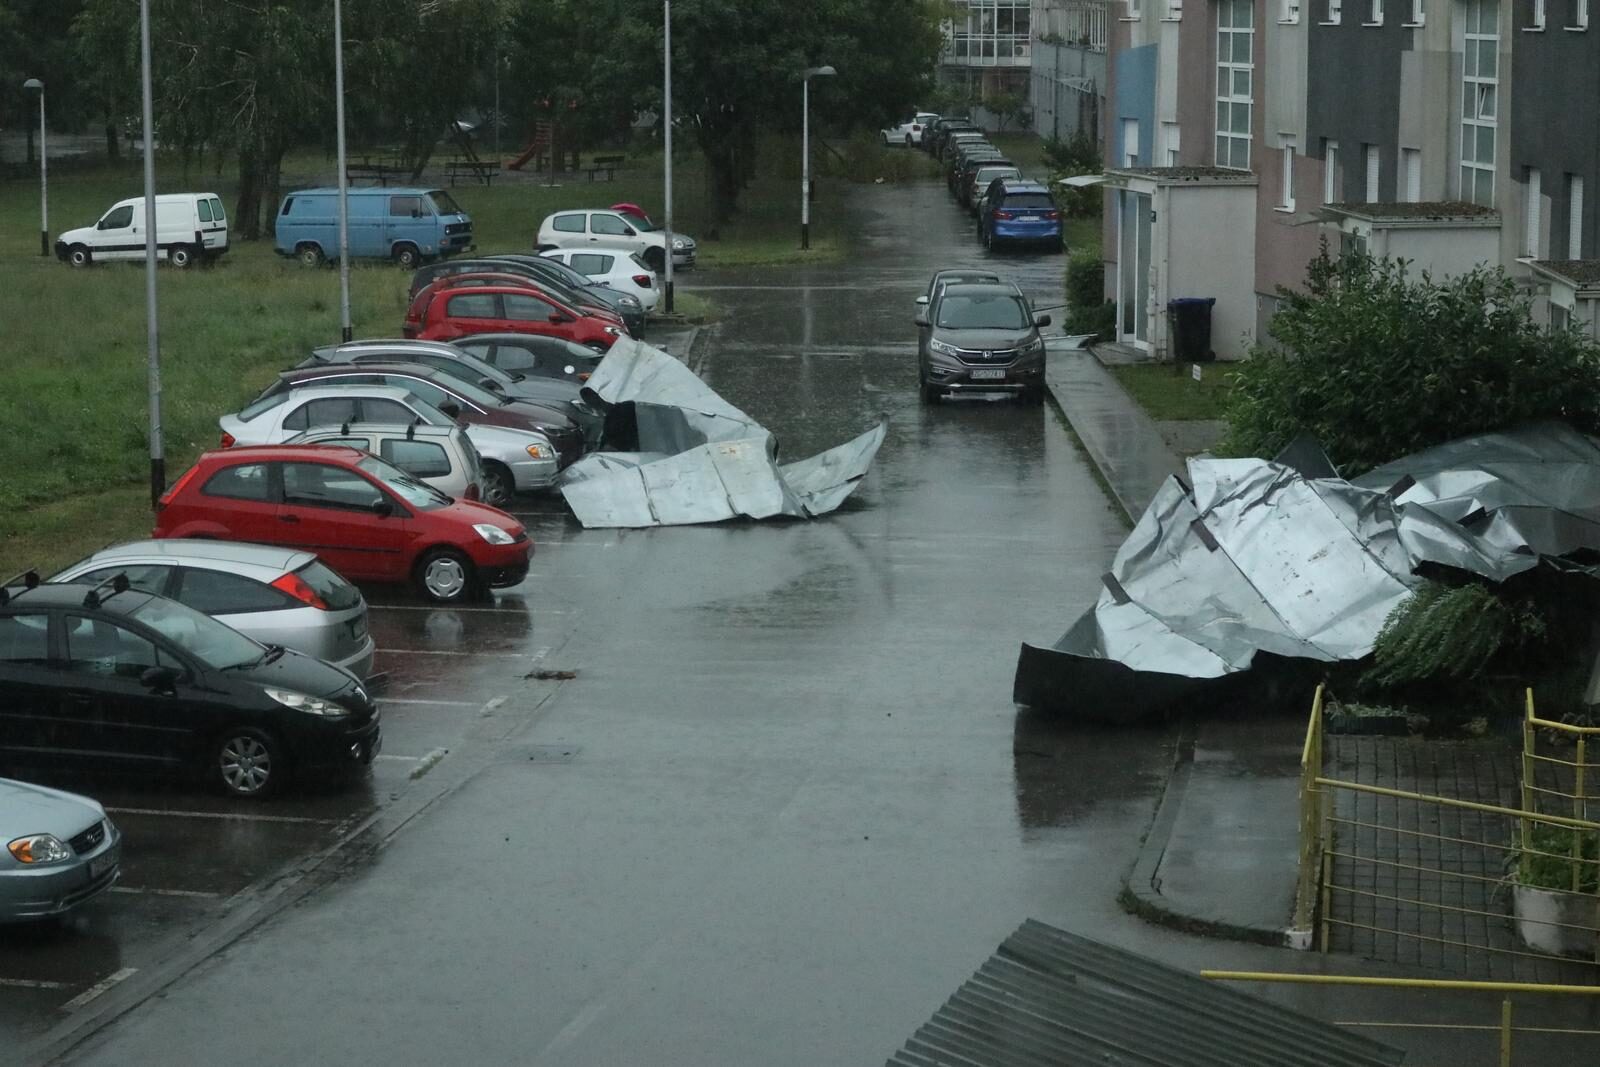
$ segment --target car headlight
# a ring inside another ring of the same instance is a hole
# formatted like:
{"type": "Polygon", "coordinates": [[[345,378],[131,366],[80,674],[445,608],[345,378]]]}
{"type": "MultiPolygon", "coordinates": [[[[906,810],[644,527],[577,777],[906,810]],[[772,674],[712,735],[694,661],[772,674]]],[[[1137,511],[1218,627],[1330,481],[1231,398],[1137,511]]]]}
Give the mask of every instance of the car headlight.
{"type": "Polygon", "coordinates": [[[8,851],[18,862],[28,865],[39,865],[65,861],[72,858],[73,853],[60,839],[51,834],[37,834],[18,838],[8,842],[8,851]]]}
{"type": "Polygon", "coordinates": [[[949,356],[956,356],[960,350],[957,347],[937,339],[929,339],[929,348],[931,352],[949,356]]]}
{"type": "Polygon", "coordinates": [[[474,524],[473,529],[487,542],[492,545],[507,545],[515,543],[515,538],[503,529],[493,524],[474,524]]]}
{"type": "Polygon", "coordinates": [[[630,295],[622,295],[620,302],[623,307],[638,308],[642,306],[638,299],[630,295]]]}
{"type": "Polygon", "coordinates": [[[673,237],[673,245],[674,249],[682,249],[687,247],[687,243],[684,238],[678,237],[673,237]]]}
{"type": "Polygon", "coordinates": [[[617,327],[608,325],[604,327],[604,331],[609,334],[615,336],[621,336],[621,330],[617,327]]]}
{"type": "Polygon", "coordinates": [[[545,460],[554,458],[552,451],[548,446],[537,444],[531,444],[525,447],[527,454],[534,459],[545,460]]]}
{"type": "Polygon", "coordinates": [[[284,706],[324,718],[340,718],[349,715],[348,709],[332,701],[297,692],[269,687],[264,687],[264,691],[268,696],[284,706]]]}
{"type": "Polygon", "coordinates": [[[1043,351],[1045,345],[1042,338],[1036,337],[1020,347],[1020,354],[1025,355],[1029,355],[1043,351]]]}

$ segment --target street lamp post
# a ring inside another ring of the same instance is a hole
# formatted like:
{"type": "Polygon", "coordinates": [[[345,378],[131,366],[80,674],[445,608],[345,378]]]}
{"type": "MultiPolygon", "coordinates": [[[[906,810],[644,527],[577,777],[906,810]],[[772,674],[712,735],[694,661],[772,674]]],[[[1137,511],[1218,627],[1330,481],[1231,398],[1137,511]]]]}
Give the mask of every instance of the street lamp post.
{"type": "Polygon", "coordinates": [[[807,68],[803,73],[802,175],[801,218],[801,250],[809,250],[810,202],[809,106],[809,80],[815,76],[832,76],[837,73],[834,67],[830,66],[807,68]]]}
{"type": "Polygon", "coordinates": [[[343,48],[342,41],[342,17],[340,0],[333,1],[335,62],[336,139],[338,206],[341,342],[350,343],[353,338],[350,292],[350,271],[348,247],[348,173],[346,151],[343,48]]]}
{"type": "Polygon", "coordinates": [[[140,30],[143,160],[147,333],[147,365],[151,504],[155,507],[165,489],[164,451],[161,418],[161,394],[156,280],[157,256],[156,234],[157,222],[153,157],[155,134],[153,122],[153,104],[149,15],[149,0],[140,0],[140,30]]]}
{"type": "Polygon", "coordinates": [[[674,303],[673,272],[673,232],[672,227],[673,193],[672,89],[671,14],[670,0],[664,0],[664,90],[663,101],[664,157],[664,267],[665,313],[672,314],[674,303]]]}
{"type": "Polygon", "coordinates": [[[47,156],[44,82],[36,78],[29,78],[23,84],[24,90],[37,91],[39,95],[39,103],[41,210],[41,239],[40,252],[41,256],[49,256],[47,184],[47,156]]]}

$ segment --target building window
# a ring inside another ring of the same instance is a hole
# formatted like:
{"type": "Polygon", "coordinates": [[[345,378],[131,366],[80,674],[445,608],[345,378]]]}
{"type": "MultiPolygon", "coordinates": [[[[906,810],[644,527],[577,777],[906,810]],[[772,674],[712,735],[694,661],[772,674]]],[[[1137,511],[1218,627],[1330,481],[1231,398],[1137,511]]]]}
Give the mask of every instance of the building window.
{"type": "Polygon", "coordinates": [[[1498,47],[1498,0],[1463,0],[1462,6],[1464,27],[1462,69],[1459,195],[1462,200],[1489,207],[1495,203],[1494,175],[1497,133],[1498,47]]]}
{"type": "Polygon", "coordinates": [[[1369,14],[1368,25],[1381,25],[1384,20],[1384,13],[1383,0],[1369,0],[1369,14]]]}
{"type": "Polygon", "coordinates": [[[946,57],[957,63],[969,66],[1011,66],[1025,64],[1029,57],[1032,32],[1032,0],[966,0],[957,4],[957,11],[965,12],[947,23],[946,57]]]}
{"type": "Polygon", "coordinates": [[[1285,135],[1282,139],[1282,176],[1280,205],[1283,209],[1291,211],[1295,208],[1294,186],[1295,140],[1285,135]]]}
{"type": "Polygon", "coordinates": [[[1333,25],[1337,25],[1340,23],[1342,14],[1342,0],[1328,0],[1326,14],[1326,24],[1333,25]]]}
{"type": "Polygon", "coordinates": [[[1569,174],[1567,178],[1568,190],[1568,219],[1567,258],[1573,260],[1582,259],[1582,243],[1584,200],[1584,180],[1582,176],[1569,174]]]}
{"type": "Polygon", "coordinates": [[[1544,30],[1546,23],[1546,0],[1532,0],[1532,14],[1530,28],[1540,30],[1544,30]]]}
{"type": "Polygon", "coordinates": [[[1325,204],[1339,202],[1339,147],[1337,141],[1325,139],[1323,148],[1324,162],[1324,175],[1323,200],[1325,204]]]}
{"type": "Polygon", "coordinates": [[[1280,21],[1286,23],[1298,23],[1300,14],[1300,0],[1280,0],[1280,21]]]}
{"type": "Polygon", "coordinates": [[[1122,141],[1123,165],[1127,167],[1135,167],[1139,165],[1140,143],[1138,119],[1124,118],[1122,122],[1122,141]]]}
{"type": "Polygon", "coordinates": [[[1589,22],[1589,0],[1574,0],[1574,20],[1573,29],[1586,29],[1589,22]]]}
{"type": "Polygon", "coordinates": [[[1425,0],[1411,0],[1411,17],[1408,25],[1415,27],[1419,27],[1425,25],[1425,0]]]}
{"type": "Polygon", "coordinates": [[[1247,171],[1250,167],[1252,102],[1253,94],[1253,5],[1251,0],[1219,0],[1217,7],[1217,74],[1215,166],[1247,171]]]}
{"type": "Polygon", "coordinates": [[[1142,0],[1127,0],[1126,10],[1128,19],[1138,19],[1142,18],[1142,0]]]}
{"type": "Polygon", "coordinates": [[[1182,10],[1182,0],[1167,0],[1167,13],[1166,18],[1171,21],[1177,21],[1181,20],[1182,10]]]}
{"type": "Polygon", "coordinates": [[[1174,122],[1163,122],[1162,127],[1162,133],[1163,147],[1162,162],[1165,166],[1172,167],[1179,166],[1180,150],[1180,126],[1174,122]]]}
{"type": "Polygon", "coordinates": [[[1401,148],[1401,157],[1403,184],[1403,201],[1413,203],[1421,201],[1421,154],[1419,149],[1401,148]]]}
{"type": "Polygon", "coordinates": [[[1539,258],[1541,243],[1542,213],[1542,189],[1541,172],[1536,168],[1528,168],[1525,186],[1524,221],[1524,255],[1533,258],[1539,258]]]}
{"type": "Polygon", "coordinates": [[[1379,146],[1372,144],[1363,144],[1363,154],[1365,179],[1364,184],[1364,201],[1368,203],[1375,203],[1379,201],[1379,184],[1381,159],[1379,146]]]}
{"type": "Polygon", "coordinates": [[[1567,329],[1570,325],[1571,317],[1570,310],[1553,303],[1549,304],[1549,321],[1551,329],[1559,331],[1567,329]]]}

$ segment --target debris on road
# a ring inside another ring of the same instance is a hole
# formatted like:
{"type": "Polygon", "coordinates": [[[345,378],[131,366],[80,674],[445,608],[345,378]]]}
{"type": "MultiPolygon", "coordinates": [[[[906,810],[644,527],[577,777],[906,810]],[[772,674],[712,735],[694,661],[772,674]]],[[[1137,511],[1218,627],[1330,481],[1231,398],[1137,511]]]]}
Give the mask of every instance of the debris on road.
{"type": "Polygon", "coordinates": [[[1566,569],[1585,569],[1575,554],[1600,551],[1600,442],[1561,424],[1548,423],[1460,439],[1387,464],[1353,481],[1341,479],[1316,447],[1298,441],[1275,460],[1191,458],[1187,467],[1193,489],[1174,477],[1165,482],[1112,562],[1097,603],[1051,647],[1022,646],[1012,696],[1018,703],[1061,708],[1086,717],[1132,719],[1252,667],[1258,655],[1329,662],[1367,656],[1391,611],[1411,596],[1422,564],[1452,567],[1499,582],[1544,562],[1566,569]]]}
{"type": "Polygon", "coordinates": [[[577,676],[576,670],[536,669],[524,675],[524,679],[539,680],[574,680],[577,676]]]}
{"type": "Polygon", "coordinates": [[[560,490],[577,518],[585,527],[640,527],[718,522],[741,516],[758,519],[780,516],[808,518],[834,511],[857,487],[885,438],[886,422],[812,458],[779,465],[777,441],[767,429],[723,399],[671,354],[625,337],[616,343],[583,388],[585,399],[606,413],[605,440],[615,451],[596,452],[574,463],[563,474],[560,490]]]}

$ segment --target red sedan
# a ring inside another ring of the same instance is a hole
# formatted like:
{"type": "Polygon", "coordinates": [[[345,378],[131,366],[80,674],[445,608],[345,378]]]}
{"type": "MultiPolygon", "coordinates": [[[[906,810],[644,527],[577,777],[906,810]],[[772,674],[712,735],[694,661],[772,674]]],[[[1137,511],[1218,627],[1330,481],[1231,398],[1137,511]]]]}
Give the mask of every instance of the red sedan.
{"type": "Polygon", "coordinates": [[[345,577],[385,582],[413,582],[424,596],[440,603],[460,602],[487,588],[517,585],[526,576],[533,547],[524,526],[510,515],[484,504],[452,499],[367,452],[343,446],[243,446],[205,453],[159,500],[153,538],[201,537],[310,549],[345,577]]]}
{"type": "MultiPolygon", "coordinates": [[[[483,271],[439,277],[418,290],[410,305],[402,328],[403,336],[410,338],[417,337],[428,309],[436,296],[445,289],[493,286],[513,286],[531,290],[542,300],[561,306],[570,306],[570,302],[552,295],[534,279],[522,275],[498,272],[483,271]]],[[[626,331],[622,318],[609,310],[581,306],[578,311],[594,315],[626,331]]]]}
{"type": "Polygon", "coordinates": [[[468,287],[447,287],[440,289],[422,311],[416,336],[420,339],[450,341],[470,334],[493,332],[514,332],[558,337],[585,345],[597,351],[607,351],[625,331],[619,323],[568,305],[545,292],[531,287],[507,284],[503,285],[468,287]]]}

